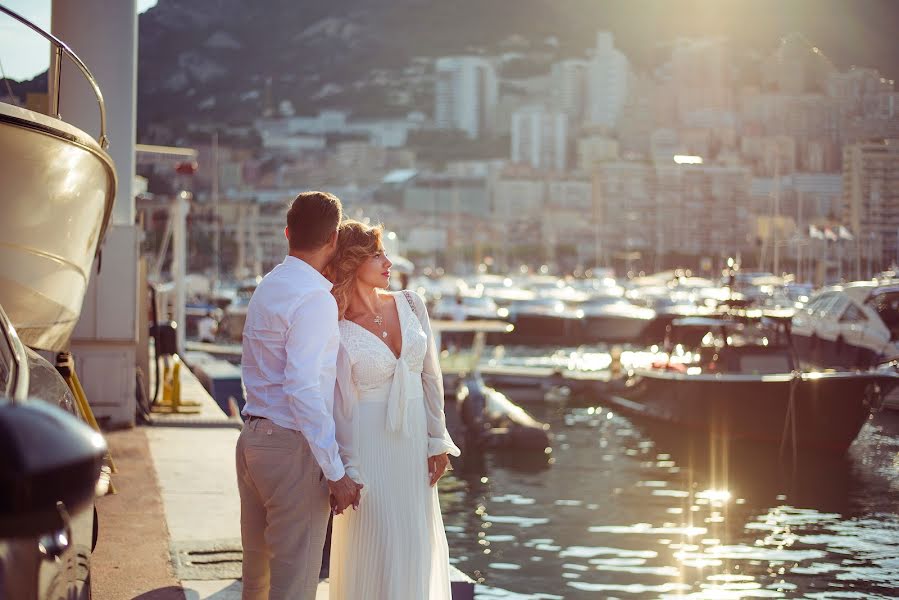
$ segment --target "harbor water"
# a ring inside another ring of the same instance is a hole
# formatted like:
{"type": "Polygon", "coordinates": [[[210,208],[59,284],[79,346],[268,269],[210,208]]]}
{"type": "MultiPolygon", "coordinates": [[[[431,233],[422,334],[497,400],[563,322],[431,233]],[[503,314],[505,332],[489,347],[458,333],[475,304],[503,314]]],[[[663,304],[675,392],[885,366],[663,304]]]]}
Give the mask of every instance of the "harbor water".
{"type": "Polygon", "coordinates": [[[888,410],[873,416],[845,457],[799,456],[796,462],[779,458],[777,450],[754,447],[723,448],[680,431],[649,429],[603,407],[598,400],[564,406],[528,405],[530,414],[550,424],[555,433],[554,450],[546,457],[496,453],[479,456],[474,453],[442,482],[441,498],[451,553],[456,566],[480,581],[476,597],[483,599],[691,598],[714,599],[761,598],[893,598],[899,595],[899,414],[888,410]]]}

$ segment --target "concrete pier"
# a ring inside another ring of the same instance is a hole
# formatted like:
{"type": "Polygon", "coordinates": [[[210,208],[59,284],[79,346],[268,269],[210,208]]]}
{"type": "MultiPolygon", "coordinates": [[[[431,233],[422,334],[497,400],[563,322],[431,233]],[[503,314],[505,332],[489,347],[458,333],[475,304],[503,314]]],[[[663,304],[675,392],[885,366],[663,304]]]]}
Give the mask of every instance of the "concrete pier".
{"type": "MultiPolygon", "coordinates": [[[[99,499],[97,505],[100,521],[100,536],[93,563],[94,597],[98,600],[241,600],[241,581],[240,507],[236,479],[234,453],[239,431],[188,369],[184,367],[181,371],[181,387],[184,400],[199,402],[201,412],[190,415],[153,414],[154,425],[109,433],[107,439],[120,472],[112,477],[120,493],[99,499]]],[[[454,599],[465,600],[473,599],[473,582],[454,569],[454,599]]],[[[317,600],[328,600],[328,583],[324,581],[319,584],[317,600]]]]}

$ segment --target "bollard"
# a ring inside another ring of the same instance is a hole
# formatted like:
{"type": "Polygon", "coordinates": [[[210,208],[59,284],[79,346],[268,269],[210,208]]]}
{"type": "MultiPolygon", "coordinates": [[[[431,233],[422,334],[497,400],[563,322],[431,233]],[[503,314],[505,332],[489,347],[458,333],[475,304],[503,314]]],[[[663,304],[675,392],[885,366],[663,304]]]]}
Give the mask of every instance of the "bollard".
{"type": "Polygon", "coordinates": [[[171,368],[165,359],[164,364],[162,396],[161,401],[153,405],[151,409],[155,413],[178,414],[195,414],[201,412],[201,406],[200,402],[182,400],[181,395],[181,381],[180,381],[182,362],[177,354],[173,354],[171,368]]]}

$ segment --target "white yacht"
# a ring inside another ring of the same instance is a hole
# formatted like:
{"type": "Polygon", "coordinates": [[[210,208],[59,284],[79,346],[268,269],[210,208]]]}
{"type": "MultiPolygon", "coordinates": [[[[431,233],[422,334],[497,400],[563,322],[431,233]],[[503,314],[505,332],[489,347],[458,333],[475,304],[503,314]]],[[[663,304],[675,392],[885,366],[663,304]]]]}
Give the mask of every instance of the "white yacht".
{"type": "Polygon", "coordinates": [[[93,263],[108,225],[115,197],[116,179],[113,162],[106,150],[105,107],[100,89],[84,63],[62,42],[1,5],[0,12],[22,23],[49,40],[54,50],[50,71],[49,116],[0,101],[0,215],[0,301],[22,340],[27,346],[54,351],[64,350],[80,314],[93,263]],[[59,102],[59,74],[63,58],[69,58],[86,77],[96,96],[100,113],[100,131],[97,139],[57,117],[59,102]]]}
{"type": "MultiPolygon", "coordinates": [[[[804,365],[819,368],[862,370],[899,358],[899,280],[879,281],[868,280],[824,288],[810,298],[804,309],[797,311],[792,320],[792,332],[799,357],[804,365]]],[[[885,406],[899,409],[899,397],[894,394],[886,398],[885,406]]]]}
{"type": "Polygon", "coordinates": [[[833,368],[866,369],[878,363],[899,357],[899,280],[888,282],[863,281],[825,288],[811,297],[804,309],[797,311],[793,319],[792,330],[801,360],[816,367],[833,368]]]}

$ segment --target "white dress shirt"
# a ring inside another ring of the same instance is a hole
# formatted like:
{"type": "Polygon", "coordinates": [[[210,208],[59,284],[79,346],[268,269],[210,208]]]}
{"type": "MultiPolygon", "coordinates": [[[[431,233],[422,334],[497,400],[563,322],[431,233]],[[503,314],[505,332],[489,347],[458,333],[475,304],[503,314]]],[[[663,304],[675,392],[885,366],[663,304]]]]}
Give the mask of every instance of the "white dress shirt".
{"type": "Polygon", "coordinates": [[[246,400],[243,415],[265,417],[280,426],[301,432],[309,443],[312,451],[325,476],[332,481],[340,480],[345,473],[335,436],[333,408],[339,335],[336,302],[331,293],[332,284],[314,268],[298,258],[289,256],[264,277],[255,291],[249,304],[243,334],[242,376],[246,400]]]}

